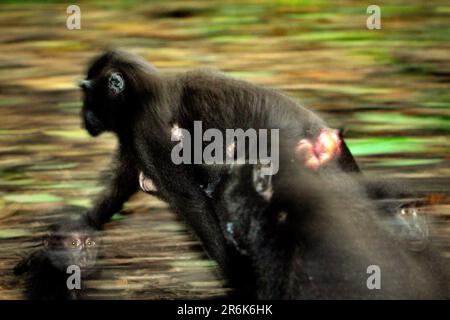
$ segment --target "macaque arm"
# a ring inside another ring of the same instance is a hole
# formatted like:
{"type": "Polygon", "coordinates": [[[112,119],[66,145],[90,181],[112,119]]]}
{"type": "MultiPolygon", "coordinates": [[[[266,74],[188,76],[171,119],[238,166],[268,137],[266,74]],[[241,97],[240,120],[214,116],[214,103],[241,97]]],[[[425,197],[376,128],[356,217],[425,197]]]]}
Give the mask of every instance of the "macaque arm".
{"type": "Polygon", "coordinates": [[[87,212],[85,216],[88,223],[96,228],[101,228],[105,223],[109,221],[114,214],[122,209],[123,204],[137,191],[138,185],[138,173],[133,160],[129,152],[124,152],[127,150],[121,150],[119,153],[117,165],[109,182],[107,187],[95,202],[92,209],[87,212]]]}
{"type": "Polygon", "coordinates": [[[142,138],[140,153],[145,163],[159,163],[166,164],[163,172],[155,173],[156,185],[161,186],[161,190],[157,190],[165,195],[172,209],[185,218],[201,241],[209,255],[218,262],[227,273],[228,264],[226,251],[225,240],[218,223],[217,218],[209,199],[204,191],[200,188],[199,181],[196,180],[192,165],[175,165],[170,156],[170,148],[164,145],[155,145],[155,140],[142,138]],[[152,150],[163,150],[159,152],[155,152],[152,150]]]}
{"type": "Polygon", "coordinates": [[[228,263],[226,260],[226,254],[225,239],[223,236],[217,220],[216,215],[205,194],[199,187],[190,187],[186,186],[186,191],[182,196],[179,191],[176,197],[175,196],[173,205],[177,211],[184,215],[186,219],[193,228],[198,237],[201,239],[204,246],[209,255],[217,261],[222,266],[226,274],[228,263]]]}

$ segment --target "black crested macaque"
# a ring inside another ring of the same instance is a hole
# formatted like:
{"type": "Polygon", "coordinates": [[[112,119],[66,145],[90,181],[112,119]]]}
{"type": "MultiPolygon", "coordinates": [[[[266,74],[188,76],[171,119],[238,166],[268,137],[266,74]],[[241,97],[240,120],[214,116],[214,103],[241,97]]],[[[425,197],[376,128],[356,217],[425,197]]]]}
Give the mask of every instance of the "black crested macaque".
{"type": "Polygon", "coordinates": [[[393,234],[407,246],[409,250],[420,252],[427,247],[429,240],[430,234],[428,217],[423,212],[424,208],[427,204],[426,199],[413,192],[411,187],[396,180],[388,179],[377,179],[358,176],[357,179],[361,184],[366,196],[372,200],[377,209],[376,211],[387,231],[393,234]]]}
{"type": "Polygon", "coordinates": [[[98,274],[95,266],[99,250],[100,240],[95,230],[81,223],[72,221],[68,222],[56,224],[50,227],[50,232],[43,238],[43,247],[35,251],[18,263],[14,269],[15,275],[24,275],[25,287],[24,294],[27,299],[38,300],[71,300],[86,299],[85,290],[83,282],[87,279],[98,274]],[[81,288],[69,288],[67,282],[69,278],[75,271],[71,269],[68,270],[69,266],[78,266],[80,273],[80,282],[81,288]]]}
{"type": "Polygon", "coordinates": [[[262,176],[258,166],[234,166],[216,189],[218,201],[215,208],[221,222],[221,226],[228,243],[249,259],[254,273],[255,295],[259,299],[449,299],[448,266],[431,245],[420,252],[413,252],[402,240],[386,230],[385,222],[377,211],[377,206],[365,195],[365,191],[357,181],[341,173],[333,175],[322,175],[294,167],[292,171],[286,170],[284,176],[262,176]],[[377,268],[380,273],[380,288],[368,288],[375,283],[369,278],[377,268]]]}
{"type": "Polygon", "coordinates": [[[144,191],[154,192],[169,204],[173,210],[183,216],[202,242],[208,254],[218,262],[226,275],[235,274],[229,268],[240,268],[230,261],[235,252],[230,252],[220,228],[217,216],[214,212],[212,194],[226,167],[218,165],[183,164],[175,165],[171,158],[171,152],[176,143],[171,138],[179,128],[187,129],[193,137],[194,121],[202,121],[203,130],[211,128],[217,129],[224,133],[226,129],[280,129],[280,173],[290,161],[301,162],[312,170],[316,170],[359,171],[356,163],[346,145],[337,132],[328,128],[322,119],[284,95],[272,90],[205,70],[198,70],[175,75],[165,75],[138,56],[118,51],[108,51],[95,59],[89,69],[85,80],[79,82],[85,98],[82,113],[84,127],[94,137],[106,131],[115,133],[118,139],[117,164],[109,187],[85,216],[86,223],[99,228],[121,209],[124,202],[141,187],[144,191]]]}

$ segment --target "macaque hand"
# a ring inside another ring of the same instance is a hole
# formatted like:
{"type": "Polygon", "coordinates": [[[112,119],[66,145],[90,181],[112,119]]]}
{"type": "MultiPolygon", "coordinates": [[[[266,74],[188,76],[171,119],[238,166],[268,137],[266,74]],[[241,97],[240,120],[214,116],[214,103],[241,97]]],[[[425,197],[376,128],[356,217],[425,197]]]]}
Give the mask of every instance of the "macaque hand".
{"type": "Polygon", "coordinates": [[[157,190],[156,186],[155,185],[152,180],[144,175],[142,171],[141,171],[139,175],[139,184],[141,189],[145,192],[156,192],[157,190]]]}

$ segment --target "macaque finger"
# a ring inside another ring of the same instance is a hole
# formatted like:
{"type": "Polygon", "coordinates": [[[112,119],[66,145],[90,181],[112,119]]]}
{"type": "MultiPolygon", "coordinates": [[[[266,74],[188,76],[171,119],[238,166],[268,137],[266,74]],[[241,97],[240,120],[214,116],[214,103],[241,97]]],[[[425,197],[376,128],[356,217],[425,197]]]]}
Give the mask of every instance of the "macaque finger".
{"type": "Polygon", "coordinates": [[[157,189],[152,180],[144,175],[143,172],[140,172],[139,177],[139,184],[141,189],[145,192],[156,192],[157,190],[157,189]]]}

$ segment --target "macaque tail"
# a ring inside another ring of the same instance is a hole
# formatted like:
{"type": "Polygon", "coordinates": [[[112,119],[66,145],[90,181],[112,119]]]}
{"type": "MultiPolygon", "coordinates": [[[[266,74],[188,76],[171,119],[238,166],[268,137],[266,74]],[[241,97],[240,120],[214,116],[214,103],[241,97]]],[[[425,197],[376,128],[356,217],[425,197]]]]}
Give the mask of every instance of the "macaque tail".
{"type": "Polygon", "coordinates": [[[347,172],[351,172],[360,173],[361,171],[353,156],[350,151],[343,138],[343,129],[339,129],[339,137],[341,141],[341,153],[338,159],[339,164],[342,169],[347,172]]]}

